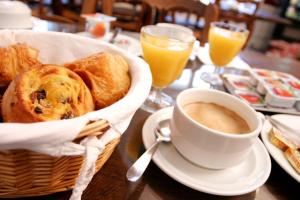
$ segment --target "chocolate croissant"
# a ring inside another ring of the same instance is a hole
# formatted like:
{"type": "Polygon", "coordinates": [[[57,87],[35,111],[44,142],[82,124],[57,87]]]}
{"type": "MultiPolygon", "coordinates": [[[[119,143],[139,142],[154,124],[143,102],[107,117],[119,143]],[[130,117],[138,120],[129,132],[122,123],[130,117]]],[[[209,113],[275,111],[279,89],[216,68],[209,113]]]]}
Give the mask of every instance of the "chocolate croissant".
{"type": "Polygon", "coordinates": [[[90,90],[94,100],[96,109],[99,109],[108,106],[112,104],[123,97],[128,91],[130,86],[130,82],[129,69],[127,62],[121,56],[108,53],[100,53],[75,61],[73,63],[65,64],[65,66],[80,75],[90,90]]]}
{"type": "Polygon", "coordinates": [[[26,45],[27,44],[14,44],[16,45],[12,45],[5,48],[0,48],[0,87],[4,86],[8,86],[10,82],[14,79],[15,76],[21,72],[29,69],[35,66],[40,66],[41,64],[38,60],[38,50],[35,49],[26,45]]]}
{"type": "Polygon", "coordinates": [[[36,67],[24,72],[20,74],[13,80],[4,94],[2,102],[2,116],[4,122],[38,122],[42,121],[66,119],[72,118],[94,110],[94,103],[90,92],[81,78],[77,74],[66,68],[54,65],[45,65],[42,67],[36,67]]]}

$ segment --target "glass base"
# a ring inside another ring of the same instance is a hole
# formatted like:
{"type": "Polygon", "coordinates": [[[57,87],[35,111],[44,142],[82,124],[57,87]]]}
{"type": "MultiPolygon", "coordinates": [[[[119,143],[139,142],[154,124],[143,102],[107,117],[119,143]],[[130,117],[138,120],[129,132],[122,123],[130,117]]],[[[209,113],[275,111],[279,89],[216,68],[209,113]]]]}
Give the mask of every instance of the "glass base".
{"type": "Polygon", "coordinates": [[[221,85],[223,84],[223,82],[220,76],[222,74],[223,70],[223,68],[217,67],[215,67],[215,69],[213,73],[204,72],[201,76],[201,79],[208,83],[212,85],[212,86],[221,85]]]}
{"type": "Polygon", "coordinates": [[[171,106],[174,104],[174,99],[170,96],[165,93],[162,92],[161,89],[156,88],[152,88],[152,89],[148,97],[144,103],[140,108],[150,113],[153,113],[163,108],[171,106]]]}

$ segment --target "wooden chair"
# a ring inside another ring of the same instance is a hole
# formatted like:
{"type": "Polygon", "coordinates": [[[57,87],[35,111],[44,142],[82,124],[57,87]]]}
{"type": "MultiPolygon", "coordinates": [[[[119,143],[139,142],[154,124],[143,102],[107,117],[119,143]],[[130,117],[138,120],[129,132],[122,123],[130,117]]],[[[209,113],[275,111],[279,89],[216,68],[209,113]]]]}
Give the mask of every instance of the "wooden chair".
{"type": "Polygon", "coordinates": [[[152,7],[156,8],[158,14],[157,18],[158,18],[157,22],[165,22],[174,23],[186,26],[193,29],[196,38],[200,41],[201,45],[204,45],[208,38],[208,34],[209,26],[212,21],[218,21],[219,11],[217,4],[210,4],[207,6],[202,3],[198,0],[143,0],[147,3],[152,7]]]}
{"type": "Polygon", "coordinates": [[[252,13],[247,13],[239,12],[238,10],[230,9],[222,9],[221,2],[223,0],[216,0],[216,4],[220,7],[220,20],[227,21],[231,21],[239,23],[244,23],[249,31],[249,36],[245,45],[246,46],[251,36],[253,31],[254,25],[256,18],[256,14],[259,8],[261,0],[235,0],[239,3],[245,3],[254,4],[252,5],[256,7],[255,8],[252,13]]]}
{"type": "MultiPolygon", "coordinates": [[[[75,13],[74,8],[74,1],[70,0],[69,1],[67,5],[63,5],[62,1],[60,0],[52,0],[50,5],[46,5],[44,0],[36,0],[38,1],[33,1],[37,3],[37,6],[33,6],[36,8],[32,10],[32,15],[45,20],[60,22],[65,23],[76,23],[80,21],[80,11],[75,13]]],[[[25,2],[29,3],[33,2],[27,1],[25,2]]]]}
{"type": "Polygon", "coordinates": [[[61,0],[52,0],[51,8],[51,12],[49,12],[49,8],[44,4],[44,0],[39,0],[39,6],[38,11],[33,15],[43,19],[67,23],[79,23],[83,24],[85,20],[80,17],[81,14],[87,14],[94,13],[98,11],[110,16],[114,16],[118,19],[112,23],[112,27],[120,27],[127,30],[139,32],[141,27],[146,23],[143,22],[147,19],[146,15],[150,13],[150,7],[141,0],[82,0],[82,4],[79,11],[75,12],[71,9],[70,2],[72,5],[73,1],[69,1],[69,3],[67,6],[63,5],[61,0]]]}
{"type": "Polygon", "coordinates": [[[74,5],[74,0],[69,0],[67,5],[63,5],[62,0],[52,0],[52,1],[50,6],[46,6],[44,0],[37,0],[38,4],[38,10],[33,12],[33,15],[45,20],[61,22],[66,23],[78,23],[82,24],[86,21],[84,19],[79,16],[82,14],[89,14],[94,13],[98,11],[98,5],[99,1],[101,3],[100,8],[101,11],[110,15],[112,10],[111,8],[114,0],[83,0],[81,1],[81,5],[76,5],[76,11],[74,11],[75,3],[74,5]]]}
{"type": "Polygon", "coordinates": [[[105,14],[113,16],[117,18],[117,20],[113,22],[112,21],[112,26],[115,27],[119,27],[126,30],[134,31],[139,32],[141,28],[145,23],[146,18],[147,20],[147,15],[151,13],[150,11],[150,7],[141,0],[108,0],[109,2],[102,6],[102,12],[105,14]]]}

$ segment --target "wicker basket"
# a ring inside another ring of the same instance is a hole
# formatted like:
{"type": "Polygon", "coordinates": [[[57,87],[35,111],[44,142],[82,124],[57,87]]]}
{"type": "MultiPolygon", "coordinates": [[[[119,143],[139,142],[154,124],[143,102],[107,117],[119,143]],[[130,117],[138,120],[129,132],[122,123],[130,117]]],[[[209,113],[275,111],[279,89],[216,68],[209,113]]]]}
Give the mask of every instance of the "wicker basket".
{"type": "Polygon", "coordinates": [[[0,124],[0,146],[0,198],[35,196],[49,194],[57,192],[69,190],[74,187],[81,168],[84,167],[81,172],[79,181],[85,182],[71,195],[80,195],[81,190],[91,177],[92,173],[88,173],[94,165],[95,155],[102,150],[103,144],[107,144],[96,162],[96,172],[100,169],[113,152],[120,139],[118,134],[122,134],[127,128],[134,113],[146,99],[151,87],[151,73],[148,64],[141,59],[116,46],[107,43],[73,34],[53,32],[45,32],[25,30],[0,30],[0,45],[5,46],[16,43],[25,43],[35,48],[40,50],[40,58],[43,63],[48,63],[57,64],[66,63],[103,51],[118,54],[124,57],[130,66],[131,86],[128,92],[124,97],[114,104],[103,109],[88,113],[80,118],[67,120],[63,122],[47,122],[16,126],[14,123],[0,124]],[[98,151],[89,151],[96,141],[92,137],[88,139],[88,136],[93,136],[102,137],[99,142],[98,151]],[[81,129],[74,142],[77,143],[84,139],[81,145],[74,145],[69,143],[70,138],[74,138],[81,129]],[[53,155],[76,155],[72,156],[53,157],[45,154],[37,153],[38,152],[47,152],[53,155]],[[82,155],[84,148],[86,151],[84,155],[90,157],[85,164],[83,157],[77,155],[82,155]],[[103,135],[103,134],[109,127],[109,122],[114,127],[103,135]],[[66,142],[66,149],[58,143],[66,142]],[[94,122],[84,125],[87,121],[94,120],[94,122]],[[22,133],[27,131],[27,134],[22,137],[22,133]],[[29,149],[36,149],[36,153],[29,149]],[[53,127],[46,129],[48,125],[53,127]],[[65,132],[64,137],[60,137],[65,132]],[[46,142],[51,144],[47,146],[46,142]]]}
{"type": "MultiPolygon", "coordinates": [[[[73,188],[80,169],[84,161],[82,156],[73,156],[53,157],[26,150],[11,150],[7,151],[0,151],[0,197],[5,198],[36,196],[49,194],[69,190],[73,188]]],[[[94,135],[100,137],[109,126],[106,120],[101,120],[96,122],[90,123],[80,132],[76,139],[76,143],[85,137],[94,135]]],[[[113,152],[118,143],[119,143],[120,137],[113,140],[105,146],[105,149],[98,158],[96,165],[96,171],[99,171],[100,169],[108,159],[113,152]]]]}

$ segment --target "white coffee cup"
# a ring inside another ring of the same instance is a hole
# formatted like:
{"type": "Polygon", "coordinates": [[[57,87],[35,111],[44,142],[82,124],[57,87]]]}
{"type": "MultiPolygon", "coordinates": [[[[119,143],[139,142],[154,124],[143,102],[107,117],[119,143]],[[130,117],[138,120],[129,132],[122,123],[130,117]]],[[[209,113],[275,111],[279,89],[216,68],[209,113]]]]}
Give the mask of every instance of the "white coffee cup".
{"type": "Polygon", "coordinates": [[[234,96],[221,91],[206,89],[194,89],[183,90],[177,97],[176,102],[170,123],[172,142],[175,147],[185,158],[193,163],[207,168],[216,169],[222,169],[234,166],[242,162],[248,155],[262,128],[262,121],[257,112],[246,103],[234,96]],[[197,122],[185,113],[183,106],[198,102],[214,103],[220,105],[233,111],[245,120],[250,128],[250,132],[245,134],[234,134],[224,133],[207,127],[197,122]]]}

